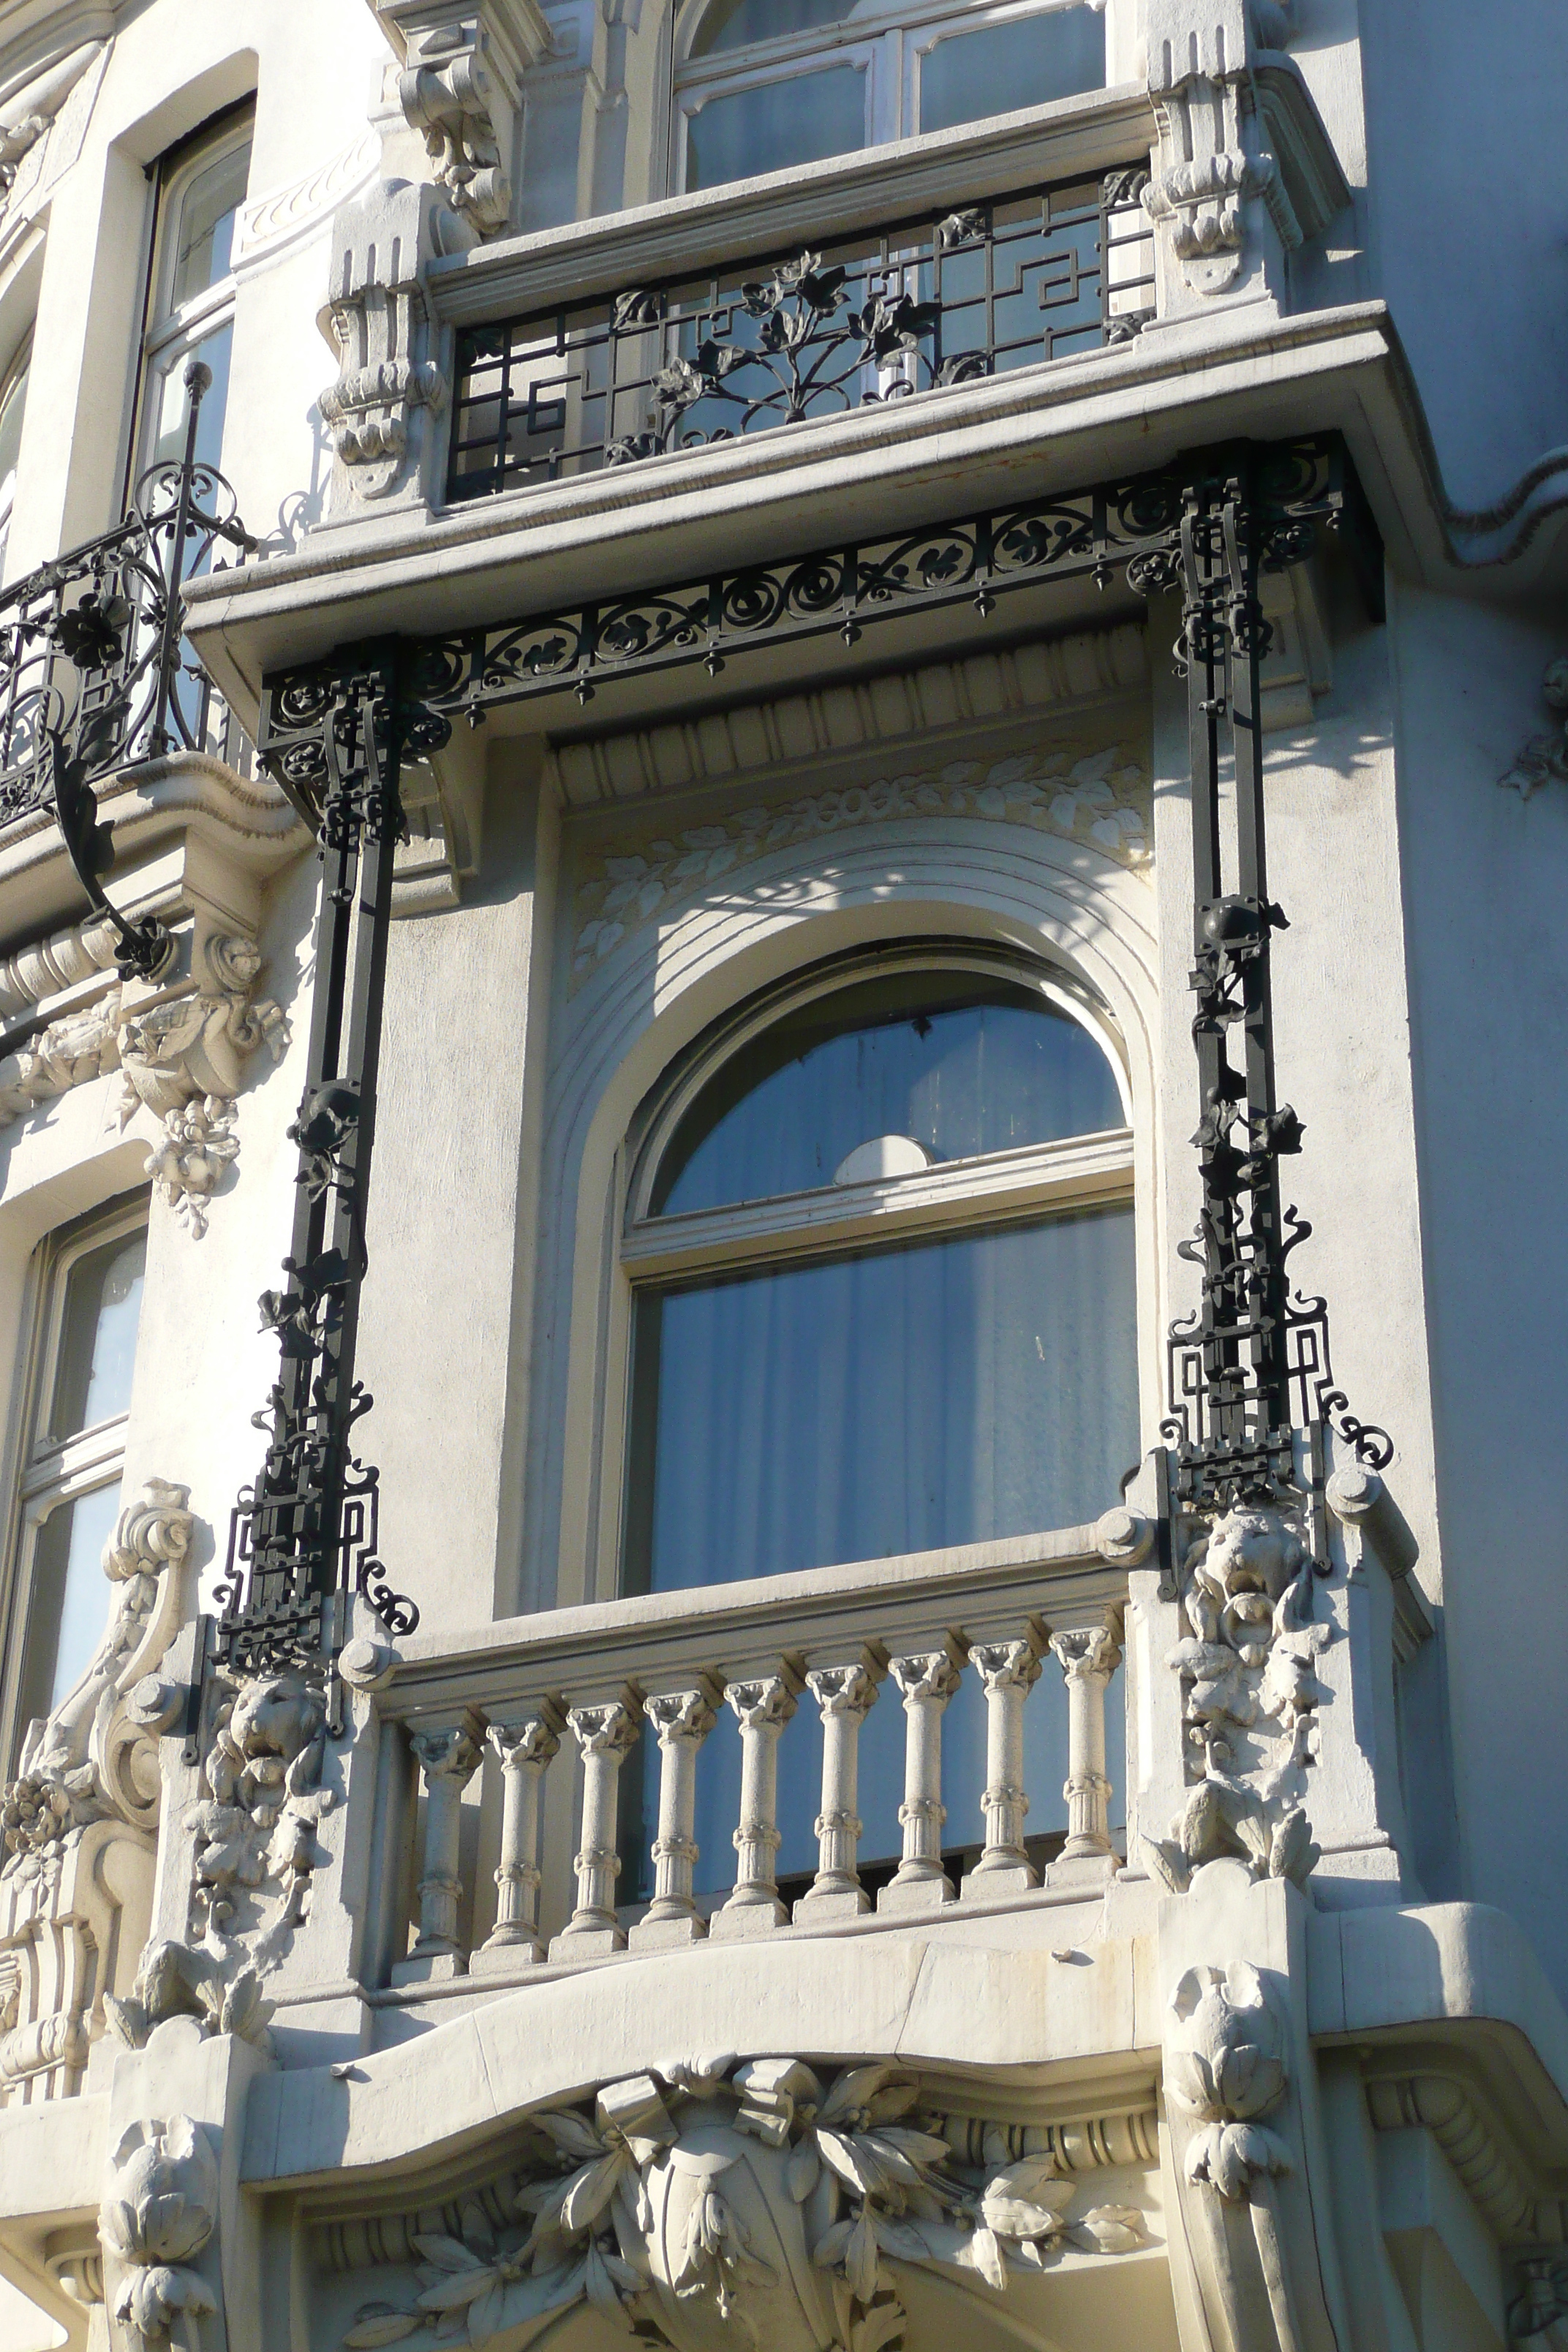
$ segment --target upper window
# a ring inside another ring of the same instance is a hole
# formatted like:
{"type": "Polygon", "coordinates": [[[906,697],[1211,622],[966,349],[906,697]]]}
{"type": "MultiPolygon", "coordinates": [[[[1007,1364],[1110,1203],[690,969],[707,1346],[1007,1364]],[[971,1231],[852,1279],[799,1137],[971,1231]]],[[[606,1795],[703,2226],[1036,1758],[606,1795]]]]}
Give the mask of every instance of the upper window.
{"type": "Polygon", "coordinates": [[[145,1210],[139,1207],[92,1223],[45,1245],[37,1361],[21,1482],[21,1509],[10,1598],[12,1721],[19,1737],[30,1720],[47,1717],[80,1679],[103,1633],[108,1605],[101,1560],[120,1510],[121,1465],[134,1364],[146,1255],[145,1210]]]}
{"type": "Polygon", "coordinates": [[[30,369],[31,340],[29,336],[0,381],[0,566],[4,563],[14,508],[22,432],[30,369]]]}
{"type": "Polygon", "coordinates": [[[674,123],[676,184],[690,191],[1077,95],[1105,86],[1106,51],[1103,4],[1040,5],[1037,0],[999,0],[996,5],[889,7],[887,0],[714,0],[697,21],[677,71],[674,123]]]}
{"type": "Polygon", "coordinates": [[[1097,1517],[1138,1452],[1130,1133],[1111,1041],[1094,1010],[1053,978],[961,950],[879,958],[874,972],[829,974],[787,1010],[745,1021],[665,1102],[642,1149],[622,1255],[634,1287],[633,1379],[624,1564],[630,1590],[665,1590],[1046,1530],[1097,1517]]]}
{"type": "Polygon", "coordinates": [[[212,370],[213,382],[201,408],[196,456],[214,467],[220,463],[232,341],[234,303],[233,247],[238,211],[247,193],[252,141],[252,111],[247,107],[166,154],[159,167],[156,220],[142,371],[137,467],[183,455],[186,395],[183,378],[189,361],[197,357],[212,370]]]}

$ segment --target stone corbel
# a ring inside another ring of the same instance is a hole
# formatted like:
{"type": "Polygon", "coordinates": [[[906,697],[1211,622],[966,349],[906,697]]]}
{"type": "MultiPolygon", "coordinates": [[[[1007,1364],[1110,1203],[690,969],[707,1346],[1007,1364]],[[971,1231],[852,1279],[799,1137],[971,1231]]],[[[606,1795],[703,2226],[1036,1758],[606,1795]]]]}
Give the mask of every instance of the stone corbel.
{"type": "Polygon", "coordinates": [[[194,994],[183,990],[121,1017],[116,1045],[121,1076],[121,1126],[144,1108],[161,1120],[162,1133],[144,1171],[196,1237],[205,1233],[208,1202],[225,1169],[238,1153],[234,1108],[247,1060],[263,1044],[277,1063],[289,1043],[289,1021],[275,1001],[255,995],[263,961],[253,940],[210,933],[200,944],[205,969],[194,994]]]}
{"type": "Polygon", "coordinates": [[[510,167],[515,147],[520,79],[530,64],[549,52],[551,34],[534,0],[374,0],[378,19],[399,60],[398,100],[409,126],[421,134],[447,202],[482,237],[503,233],[510,225],[512,199],[510,167]]]}
{"type": "Polygon", "coordinates": [[[454,210],[445,186],[384,179],[335,216],[333,272],[322,325],[339,355],[340,375],[321,395],[320,405],[334,455],[330,520],[358,520],[367,507],[417,503],[430,496],[436,445],[435,421],[445,405],[449,391],[440,332],[426,296],[425,271],[433,258],[468,250],[479,240],[475,226],[454,210]]]}
{"type": "Polygon", "coordinates": [[[1349,200],[1349,191],[1306,86],[1279,47],[1293,30],[1291,10],[1278,0],[1147,0],[1148,88],[1161,135],[1143,205],[1163,232],[1161,317],[1180,315],[1221,294],[1281,297],[1279,264],[1283,252],[1317,235],[1349,200]]]}

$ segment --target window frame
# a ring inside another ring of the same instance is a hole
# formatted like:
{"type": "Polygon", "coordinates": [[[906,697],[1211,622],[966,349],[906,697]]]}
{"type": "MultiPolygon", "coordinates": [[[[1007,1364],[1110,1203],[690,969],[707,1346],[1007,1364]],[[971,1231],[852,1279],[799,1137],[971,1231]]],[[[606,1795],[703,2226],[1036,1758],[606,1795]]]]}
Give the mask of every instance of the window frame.
{"type": "MultiPolygon", "coordinates": [[[[37,1548],[46,1523],[58,1508],[122,1481],[131,1408],[57,1441],[46,1426],[58,1371],[69,1276],[79,1261],[106,1244],[149,1230],[150,1195],[139,1192],[125,1195],[46,1235],[35,1254],[35,1281],[28,1328],[16,1462],[6,1535],[3,1675],[0,1679],[0,1726],[8,1771],[14,1771],[26,1729],[21,1699],[37,1548]]],[[[110,1596],[105,1581],[105,1622],[110,1596]]]]}
{"type": "MultiPolygon", "coordinates": [[[[35,338],[36,320],[27,325],[18,339],[5,365],[0,372],[0,413],[23,374],[29,374],[35,338]]],[[[16,502],[16,488],[14,484],[10,503],[0,509],[0,575],[3,575],[16,502]]],[[[23,394],[22,429],[25,433],[26,403],[30,382],[23,394]]],[[[19,446],[16,482],[20,480],[20,449],[19,446]]]]}
{"type": "Polygon", "coordinates": [[[907,1242],[938,1240],[1079,1210],[1136,1206],[1131,1075],[1125,1045],[1104,1004],[1080,980],[1043,957],[983,942],[915,938],[870,945],[826,961],[760,992],[708,1028],[675,1064],[643,1107],[627,1138],[627,1176],[615,1255],[626,1306],[620,1322],[621,1408],[616,1440],[619,1481],[614,1553],[615,1594],[627,1592],[627,1553],[636,1509],[638,1350],[636,1336],[638,1295],[826,1256],[844,1257],[907,1242]],[[1121,1097],[1124,1122],[1120,1128],[942,1162],[915,1173],[828,1186],[713,1208],[652,1216],[647,1210],[662,1160],[693,1100],[722,1066],[756,1036],[789,1013],[866,979],[900,972],[960,971],[1035,989],[1047,1004],[1078,1022],[1108,1057],[1121,1097]]]}
{"type": "Polygon", "coordinates": [[[712,99],[865,56],[867,81],[867,136],[861,149],[845,151],[845,157],[924,135],[919,126],[920,60],[945,38],[1082,5],[1094,6],[1105,20],[1108,88],[1112,53],[1111,0],[983,0],[956,7],[951,0],[889,0],[839,23],[694,57],[691,49],[710,0],[691,0],[678,26],[672,77],[668,165],[672,194],[708,194],[686,187],[689,121],[712,99]]]}
{"type": "Polygon", "coordinates": [[[175,260],[174,230],[185,194],[199,173],[241,146],[254,147],[255,98],[252,92],[174,144],[150,167],[154,191],[142,330],[138,353],[135,412],[131,440],[131,490],[155,459],[157,404],[153,389],[179,361],[224,325],[234,322],[237,279],[232,264],[226,275],[175,308],[171,299],[175,260]]]}

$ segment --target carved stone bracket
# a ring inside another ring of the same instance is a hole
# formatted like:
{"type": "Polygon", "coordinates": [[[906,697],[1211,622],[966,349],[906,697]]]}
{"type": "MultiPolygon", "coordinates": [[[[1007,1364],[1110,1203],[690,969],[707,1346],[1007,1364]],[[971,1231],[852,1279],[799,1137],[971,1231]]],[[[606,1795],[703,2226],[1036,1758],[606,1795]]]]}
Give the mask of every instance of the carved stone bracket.
{"type": "Polygon", "coordinates": [[[550,30],[534,0],[375,0],[377,16],[399,58],[398,99],[409,126],[421,134],[447,202],[483,236],[503,233],[509,226],[512,201],[511,172],[519,105],[519,82],[527,67],[550,49],[550,30]]]}
{"type": "Polygon", "coordinates": [[[218,2170],[205,2129],[185,2115],[133,2124],[123,2135],[114,2152],[110,2180],[100,2212],[101,2245],[114,2273],[108,2298],[124,2352],[148,2352],[164,2343],[195,2347],[200,2317],[216,2310],[216,2299],[207,2281],[192,2264],[212,2237],[219,2216],[218,2170]]]}
{"type": "MultiPolygon", "coordinates": [[[[1556,733],[1533,736],[1522,744],[1510,768],[1499,778],[1500,784],[1517,790],[1524,800],[1550,781],[1568,782],[1568,717],[1556,733]]],[[[1542,688],[1544,701],[1555,714],[1568,714],[1568,656],[1552,660],[1543,675],[1542,688]]]]}

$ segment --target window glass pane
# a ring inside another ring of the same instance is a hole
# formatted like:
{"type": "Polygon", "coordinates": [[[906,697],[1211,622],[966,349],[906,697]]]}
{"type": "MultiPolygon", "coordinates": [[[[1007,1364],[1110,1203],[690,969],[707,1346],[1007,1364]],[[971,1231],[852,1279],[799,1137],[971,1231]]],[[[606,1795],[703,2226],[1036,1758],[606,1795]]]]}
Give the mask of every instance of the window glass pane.
{"type": "Polygon", "coordinates": [[[1105,85],[1105,35],[1103,15],[1089,7],[1072,7],[943,37],[920,61],[920,130],[931,131],[1101,88],[1105,85]]]}
{"type": "Polygon", "coordinates": [[[195,456],[199,463],[218,467],[221,457],[233,331],[232,321],[227,321],[193,345],[182,344],[158,360],[154,388],[156,438],[149,464],[180,459],[184,457],[187,395],[184,381],[186,366],[195,358],[210,367],[214,378],[199,410],[195,456]]]}
{"type": "Polygon", "coordinates": [[[76,1261],[68,1274],[49,1433],[58,1441],[128,1410],[145,1265],[146,1235],[144,1231],[109,1241],[76,1261]]]}
{"type": "Polygon", "coordinates": [[[711,99],[688,120],[686,184],[689,192],[857,150],[866,143],[866,68],[845,64],[767,82],[711,99]]]}
{"type": "Polygon", "coordinates": [[[230,274],[236,215],[246,194],[251,148],[248,141],[214,160],[192,177],[180,199],[169,307],[176,310],[230,274]]]}
{"type": "Polygon", "coordinates": [[[766,1271],[638,1298],[627,1523],[629,1588],[670,1590],[1080,1524],[1104,1511],[1138,1450],[1131,1211],[1120,1207],[766,1271]]]}
{"type": "Polygon", "coordinates": [[[0,554],[4,553],[14,503],[17,467],[31,358],[26,355],[14,368],[0,395],[0,554]]]}
{"type": "Polygon", "coordinates": [[[937,1160],[952,1160],[1121,1127],[1121,1102],[1109,1058],[1080,1024],[1025,986],[971,974],[901,973],[837,991],[776,1023],[722,1066],[683,1118],[662,1164],[651,1203],[656,1213],[671,1213],[826,1186],[856,1147],[884,1136],[910,1137],[937,1160]]]}
{"type": "Polygon", "coordinates": [[[704,17],[689,52],[694,57],[742,47],[759,41],[837,24],[851,13],[854,0],[716,0],[704,17]]]}
{"type": "Polygon", "coordinates": [[[117,1482],[58,1507],[41,1526],[34,1549],[19,1709],[20,1723],[47,1716],[73,1687],[91,1658],[105,1628],[109,1597],[100,1560],[118,1516],[121,1489],[117,1482]]]}

